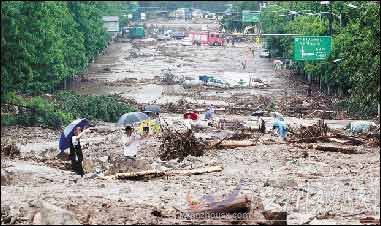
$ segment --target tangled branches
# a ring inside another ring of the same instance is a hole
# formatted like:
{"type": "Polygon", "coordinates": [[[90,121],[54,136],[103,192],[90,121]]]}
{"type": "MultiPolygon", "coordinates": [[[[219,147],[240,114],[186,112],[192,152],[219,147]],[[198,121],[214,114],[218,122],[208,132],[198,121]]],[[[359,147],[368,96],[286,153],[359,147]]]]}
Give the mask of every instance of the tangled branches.
{"type": "Polygon", "coordinates": [[[200,138],[196,138],[192,130],[188,130],[184,132],[177,131],[174,129],[169,129],[168,125],[162,127],[163,131],[160,137],[161,142],[160,149],[160,159],[166,161],[178,158],[178,162],[181,162],[186,156],[190,155],[198,157],[203,155],[206,147],[206,143],[204,143],[200,138]]]}

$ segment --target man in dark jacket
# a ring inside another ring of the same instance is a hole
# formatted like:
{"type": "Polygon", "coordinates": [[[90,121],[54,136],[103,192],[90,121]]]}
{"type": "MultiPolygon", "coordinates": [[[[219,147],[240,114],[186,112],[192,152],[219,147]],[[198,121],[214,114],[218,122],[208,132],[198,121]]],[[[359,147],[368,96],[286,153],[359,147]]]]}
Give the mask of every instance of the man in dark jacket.
{"type": "Polygon", "coordinates": [[[70,145],[70,151],[69,158],[70,158],[73,171],[82,176],[83,178],[84,173],[82,165],[83,157],[82,148],[81,150],[80,138],[87,132],[91,130],[89,129],[87,129],[83,131],[82,130],[80,127],[76,127],[74,131],[74,135],[72,137],[70,145]]]}

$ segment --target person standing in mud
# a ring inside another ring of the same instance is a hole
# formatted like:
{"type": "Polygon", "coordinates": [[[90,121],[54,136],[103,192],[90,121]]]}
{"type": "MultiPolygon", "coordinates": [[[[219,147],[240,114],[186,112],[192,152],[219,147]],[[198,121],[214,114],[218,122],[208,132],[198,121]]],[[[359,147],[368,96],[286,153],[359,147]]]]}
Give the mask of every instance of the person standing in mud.
{"type": "Polygon", "coordinates": [[[83,157],[82,148],[81,150],[80,138],[87,132],[91,130],[89,129],[85,129],[87,130],[82,131],[81,127],[76,127],[74,131],[74,135],[72,137],[70,145],[70,151],[69,158],[70,158],[73,171],[82,176],[83,178],[84,173],[82,165],[83,157]]]}
{"type": "Polygon", "coordinates": [[[124,156],[128,159],[135,159],[138,149],[138,140],[142,139],[141,138],[140,136],[136,134],[133,130],[135,130],[130,126],[126,126],[125,131],[125,133],[126,135],[122,137],[122,141],[124,150],[124,156]]]}

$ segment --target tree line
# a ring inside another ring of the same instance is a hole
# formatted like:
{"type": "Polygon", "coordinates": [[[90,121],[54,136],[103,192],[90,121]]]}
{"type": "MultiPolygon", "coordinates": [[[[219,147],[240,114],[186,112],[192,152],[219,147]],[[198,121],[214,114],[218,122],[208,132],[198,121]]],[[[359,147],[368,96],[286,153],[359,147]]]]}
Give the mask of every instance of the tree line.
{"type": "Polygon", "coordinates": [[[2,125],[8,125],[18,123],[25,125],[43,124],[54,127],[58,127],[70,121],[75,117],[89,117],[112,122],[117,116],[132,109],[120,102],[120,98],[115,96],[105,97],[79,97],[66,93],[62,95],[58,94],[57,97],[60,101],[53,102],[48,99],[37,96],[46,93],[55,93],[64,81],[72,78],[84,72],[92,60],[107,47],[110,37],[103,27],[102,16],[110,15],[123,17],[129,5],[125,2],[87,1],[36,1],[32,2],[14,1],[2,1],[1,8],[1,82],[2,125]],[[86,104],[87,110],[93,112],[88,114],[83,111],[78,112],[75,108],[70,108],[69,102],[64,100],[65,94],[68,98],[76,98],[78,107],[86,104]],[[17,114],[3,114],[3,106],[10,105],[18,107],[17,114]]]}
{"type": "Polygon", "coordinates": [[[119,2],[89,1],[37,1],[33,2],[13,1],[4,1],[1,5],[1,61],[2,67],[1,74],[2,78],[1,95],[3,100],[8,92],[13,91],[30,94],[36,94],[54,91],[61,82],[68,78],[72,78],[85,70],[90,62],[106,47],[110,37],[103,27],[102,16],[107,15],[121,16],[128,7],[126,3],[119,2]]]}

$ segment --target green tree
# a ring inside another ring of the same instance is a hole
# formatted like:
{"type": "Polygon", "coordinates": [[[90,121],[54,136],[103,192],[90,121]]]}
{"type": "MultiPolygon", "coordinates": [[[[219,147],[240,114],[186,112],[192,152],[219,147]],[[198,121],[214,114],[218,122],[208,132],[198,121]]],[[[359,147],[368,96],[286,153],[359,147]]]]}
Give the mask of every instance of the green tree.
{"type": "Polygon", "coordinates": [[[78,30],[83,34],[84,38],[84,45],[86,49],[85,51],[87,59],[90,60],[94,59],[96,55],[104,49],[109,38],[108,34],[103,27],[103,22],[101,16],[101,10],[102,9],[98,8],[99,4],[95,2],[84,1],[82,2],[77,2],[69,1],[68,4],[69,9],[75,20],[78,24],[78,30]]]}

